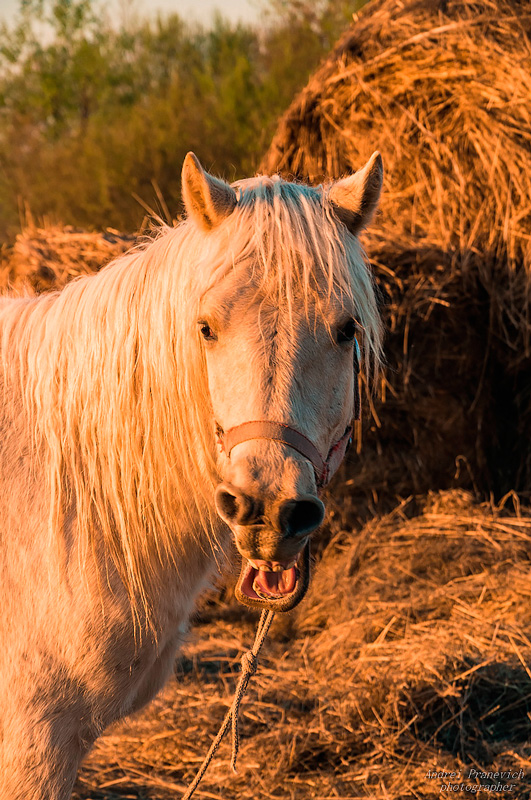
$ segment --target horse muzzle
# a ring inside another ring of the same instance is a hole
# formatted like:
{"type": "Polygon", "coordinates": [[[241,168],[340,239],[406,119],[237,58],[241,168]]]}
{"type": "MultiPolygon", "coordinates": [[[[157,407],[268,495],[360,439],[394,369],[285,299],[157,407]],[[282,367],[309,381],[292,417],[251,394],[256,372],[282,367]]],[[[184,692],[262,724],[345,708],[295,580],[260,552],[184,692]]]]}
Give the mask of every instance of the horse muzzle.
{"type": "Polygon", "coordinates": [[[308,494],[274,503],[268,503],[256,497],[251,496],[232,484],[222,483],[216,488],[215,501],[218,513],[231,528],[234,534],[236,546],[242,557],[242,567],[236,590],[237,599],[247,606],[286,611],[298,604],[308,589],[310,575],[309,536],[323,522],[325,511],[324,503],[316,496],[308,494]]]}
{"type": "MultiPolygon", "coordinates": [[[[231,483],[222,483],[216,489],[215,502],[218,513],[234,532],[237,547],[244,560],[236,590],[236,597],[244,605],[287,612],[298,604],[308,589],[310,577],[310,534],[320,526],[324,518],[325,506],[315,494],[304,494],[269,503],[231,483]]],[[[343,459],[353,430],[348,425],[343,435],[329,450],[327,457],[323,458],[316,446],[302,433],[283,423],[263,420],[243,423],[226,431],[217,423],[216,427],[220,449],[230,461],[231,452],[236,445],[255,439],[274,440],[303,456],[313,467],[317,492],[324,487],[343,459]]]]}
{"type": "Polygon", "coordinates": [[[242,558],[242,566],[235,590],[235,596],[240,603],[249,607],[264,608],[279,612],[287,612],[294,608],[304,597],[308,589],[310,581],[310,543],[308,539],[297,556],[289,562],[275,562],[242,558]]]}

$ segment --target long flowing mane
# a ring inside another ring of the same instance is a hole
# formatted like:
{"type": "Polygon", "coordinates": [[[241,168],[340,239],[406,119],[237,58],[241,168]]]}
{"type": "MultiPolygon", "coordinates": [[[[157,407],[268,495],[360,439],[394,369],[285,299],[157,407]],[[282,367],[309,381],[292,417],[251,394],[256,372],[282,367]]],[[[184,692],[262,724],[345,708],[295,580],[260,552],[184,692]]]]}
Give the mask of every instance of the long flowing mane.
{"type": "Polygon", "coordinates": [[[177,561],[184,519],[188,530],[209,546],[215,538],[212,505],[213,488],[217,481],[216,457],[203,352],[196,325],[198,306],[203,294],[243,260],[251,257],[264,290],[290,310],[303,298],[315,297],[324,275],[330,291],[352,298],[369,362],[379,360],[380,326],[370,274],[359,242],[341,227],[323,190],[287,183],[278,178],[259,177],[234,184],[239,200],[235,210],[222,226],[206,234],[188,219],[173,228],[163,227],[151,242],[115,260],[96,275],[75,280],[60,293],[0,303],[1,342],[6,384],[20,391],[37,455],[44,460],[50,500],[50,532],[56,536],[75,509],[78,536],[91,548],[99,540],[116,566],[133,601],[146,603],[159,563],[165,559],[177,561]]]}

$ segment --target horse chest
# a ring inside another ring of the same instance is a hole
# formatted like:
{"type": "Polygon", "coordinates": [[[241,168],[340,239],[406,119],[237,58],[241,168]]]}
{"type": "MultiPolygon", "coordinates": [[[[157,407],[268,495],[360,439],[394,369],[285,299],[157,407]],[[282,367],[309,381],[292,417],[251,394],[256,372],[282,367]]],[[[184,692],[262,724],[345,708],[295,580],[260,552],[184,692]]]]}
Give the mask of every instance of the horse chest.
{"type": "Polygon", "coordinates": [[[105,724],[143,706],[161,689],[171,672],[176,653],[184,640],[197,595],[207,586],[213,569],[209,559],[208,563],[198,565],[194,573],[189,569],[186,582],[170,572],[161,578],[160,592],[153,610],[153,626],[139,631],[135,626],[128,597],[110,594],[103,599],[101,615],[82,630],[82,635],[72,656],[71,670],[78,672],[78,678],[87,689],[97,716],[105,720],[105,724]]]}

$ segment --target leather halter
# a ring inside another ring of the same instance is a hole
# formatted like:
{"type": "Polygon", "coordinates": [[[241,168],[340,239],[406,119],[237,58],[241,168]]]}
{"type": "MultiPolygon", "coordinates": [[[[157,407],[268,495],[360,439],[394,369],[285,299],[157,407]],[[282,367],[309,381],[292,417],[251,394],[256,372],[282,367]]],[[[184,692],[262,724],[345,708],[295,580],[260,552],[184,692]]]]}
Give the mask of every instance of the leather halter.
{"type": "MultiPolygon", "coordinates": [[[[324,488],[340,465],[352,440],[352,425],[348,426],[341,438],[332,446],[325,459],[310,439],[300,432],[283,423],[267,420],[257,420],[244,422],[225,431],[218,426],[218,443],[229,459],[231,452],[236,445],[249,440],[258,439],[265,439],[278,441],[290,447],[308,459],[314,468],[318,488],[324,488]]],[[[355,340],[354,373],[354,420],[360,420],[359,359],[359,346],[355,340]]]]}
{"type": "Polygon", "coordinates": [[[320,489],[327,484],[343,459],[351,439],[352,431],[352,426],[348,426],[344,434],[331,448],[326,459],[323,458],[317,448],[305,435],[285,424],[266,420],[245,422],[226,431],[218,433],[218,441],[222,451],[229,457],[232,450],[237,444],[254,439],[265,439],[278,441],[294,449],[310,461],[314,468],[317,485],[320,489]]]}

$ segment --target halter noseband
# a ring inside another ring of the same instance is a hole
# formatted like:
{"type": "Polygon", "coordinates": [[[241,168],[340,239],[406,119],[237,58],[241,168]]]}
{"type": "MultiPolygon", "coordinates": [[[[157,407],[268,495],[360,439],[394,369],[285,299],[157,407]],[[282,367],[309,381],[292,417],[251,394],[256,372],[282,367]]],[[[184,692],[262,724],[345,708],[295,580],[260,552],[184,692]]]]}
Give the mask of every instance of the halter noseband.
{"type": "Polygon", "coordinates": [[[226,431],[218,433],[218,441],[222,450],[229,457],[232,450],[237,444],[254,439],[265,439],[278,441],[294,449],[310,461],[314,468],[318,488],[325,486],[343,459],[352,434],[352,427],[348,426],[343,436],[331,449],[326,460],[321,455],[317,448],[305,435],[285,424],[267,420],[245,422],[226,431]]]}
{"type": "MultiPolygon", "coordinates": [[[[310,439],[295,429],[283,423],[266,420],[248,421],[224,431],[218,425],[218,443],[229,459],[231,451],[237,445],[243,442],[254,439],[265,439],[278,441],[290,447],[308,459],[313,466],[315,473],[317,486],[320,490],[327,484],[340,465],[352,440],[352,425],[348,426],[340,439],[332,446],[325,460],[310,439]]],[[[354,372],[354,420],[360,420],[359,359],[359,348],[356,340],[355,345],[354,372]]]]}

